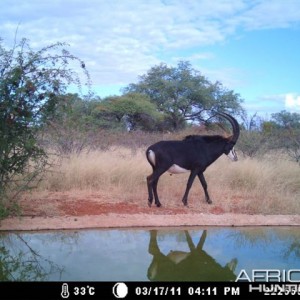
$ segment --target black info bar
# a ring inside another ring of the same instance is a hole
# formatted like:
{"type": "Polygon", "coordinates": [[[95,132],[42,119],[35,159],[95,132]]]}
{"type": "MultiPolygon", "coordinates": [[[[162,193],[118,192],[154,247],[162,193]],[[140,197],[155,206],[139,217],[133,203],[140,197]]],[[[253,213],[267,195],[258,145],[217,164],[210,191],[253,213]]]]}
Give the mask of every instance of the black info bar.
{"type": "Polygon", "coordinates": [[[0,282],[0,298],[4,300],[27,300],[42,299],[46,300],[77,299],[142,299],[165,298],[178,299],[195,298],[201,296],[213,297],[224,296],[248,298],[264,295],[281,295],[300,296],[300,283],[278,282],[274,283],[266,282],[208,282],[98,282],[94,281],[90,282],[73,282],[0,282]]]}

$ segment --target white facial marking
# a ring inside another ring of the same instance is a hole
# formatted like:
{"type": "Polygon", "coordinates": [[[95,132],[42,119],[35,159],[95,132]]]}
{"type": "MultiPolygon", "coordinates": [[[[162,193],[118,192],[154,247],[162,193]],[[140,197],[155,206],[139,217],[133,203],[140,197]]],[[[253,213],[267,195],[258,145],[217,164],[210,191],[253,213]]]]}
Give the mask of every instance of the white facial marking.
{"type": "Polygon", "coordinates": [[[168,173],[169,172],[173,174],[177,174],[182,173],[189,172],[189,170],[183,168],[175,164],[174,164],[168,169],[168,173]]]}
{"type": "Polygon", "coordinates": [[[230,151],[227,156],[228,156],[230,160],[235,161],[239,160],[238,159],[237,155],[234,148],[233,147],[231,151],[230,149],[230,151]]]}

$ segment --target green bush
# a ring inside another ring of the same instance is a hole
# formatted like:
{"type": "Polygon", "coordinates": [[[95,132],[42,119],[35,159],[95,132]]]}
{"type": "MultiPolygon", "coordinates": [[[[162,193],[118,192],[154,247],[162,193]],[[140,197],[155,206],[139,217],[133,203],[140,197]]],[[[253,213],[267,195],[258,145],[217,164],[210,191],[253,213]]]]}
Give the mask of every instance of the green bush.
{"type": "Polygon", "coordinates": [[[9,50],[5,49],[0,39],[0,197],[1,210],[0,217],[5,216],[14,204],[19,193],[31,187],[32,183],[37,180],[47,164],[47,155],[38,142],[37,137],[38,130],[51,119],[61,98],[61,94],[65,93],[67,85],[73,83],[80,86],[80,81],[78,76],[73,70],[69,69],[69,62],[75,60],[80,64],[89,79],[84,63],[64,49],[65,44],[59,43],[54,44],[37,51],[31,50],[28,40],[24,39],[9,50]]]}

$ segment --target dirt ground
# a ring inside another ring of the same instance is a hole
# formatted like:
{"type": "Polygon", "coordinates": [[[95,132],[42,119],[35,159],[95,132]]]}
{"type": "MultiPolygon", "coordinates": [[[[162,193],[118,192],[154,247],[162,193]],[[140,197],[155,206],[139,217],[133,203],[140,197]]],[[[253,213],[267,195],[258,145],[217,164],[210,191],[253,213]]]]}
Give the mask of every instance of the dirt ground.
{"type": "Polygon", "coordinates": [[[108,195],[95,194],[85,195],[65,193],[61,193],[57,192],[44,195],[39,195],[35,197],[24,197],[20,203],[22,210],[21,215],[16,217],[10,217],[0,222],[0,230],[40,230],[63,229],[104,228],[131,227],[151,227],[174,226],[272,226],[276,225],[285,226],[300,226],[300,215],[251,215],[241,211],[233,211],[225,213],[224,209],[216,204],[209,205],[205,203],[197,205],[197,207],[185,207],[179,202],[177,207],[172,207],[167,204],[164,207],[158,208],[153,205],[150,209],[145,201],[139,204],[129,201],[121,201],[119,202],[114,199],[109,199],[108,195]]]}

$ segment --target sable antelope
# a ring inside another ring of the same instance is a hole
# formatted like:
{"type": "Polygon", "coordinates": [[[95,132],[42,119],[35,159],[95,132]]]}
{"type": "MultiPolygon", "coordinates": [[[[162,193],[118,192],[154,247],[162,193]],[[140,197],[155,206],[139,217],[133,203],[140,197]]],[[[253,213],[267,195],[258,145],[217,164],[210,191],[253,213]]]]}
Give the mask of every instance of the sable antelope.
{"type": "Polygon", "coordinates": [[[154,281],[233,281],[237,278],[234,272],[237,265],[237,259],[233,259],[223,267],[212,257],[203,250],[203,248],[207,235],[207,231],[204,230],[197,246],[195,246],[189,233],[185,231],[186,238],[190,251],[191,252],[177,251],[171,251],[165,256],[160,250],[157,241],[157,230],[151,230],[150,233],[149,254],[153,255],[153,259],[148,269],[147,275],[149,280],[154,281]]]}
{"type": "Polygon", "coordinates": [[[206,201],[210,204],[212,203],[207,190],[207,184],[203,173],[209,165],[219,158],[222,154],[226,154],[233,162],[238,160],[234,147],[238,139],[240,131],[238,121],[227,113],[217,113],[230,122],[234,133],[230,137],[226,137],[219,135],[191,135],[186,137],[180,141],[160,141],[150,146],[146,151],[146,157],[153,170],[152,174],[147,177],[148,197],[148,205],[151,206],[153,201],[153,193],[154,195],[156,207],[161,207],[157,191],[157,186],[160,176],[167,171],[171,173],[176,174],[190,171],[190,174],[182,201],[186,207],[188,203],[188,195],[191,187],[196,176],[198,176],[204,190],[206,201]]]}

